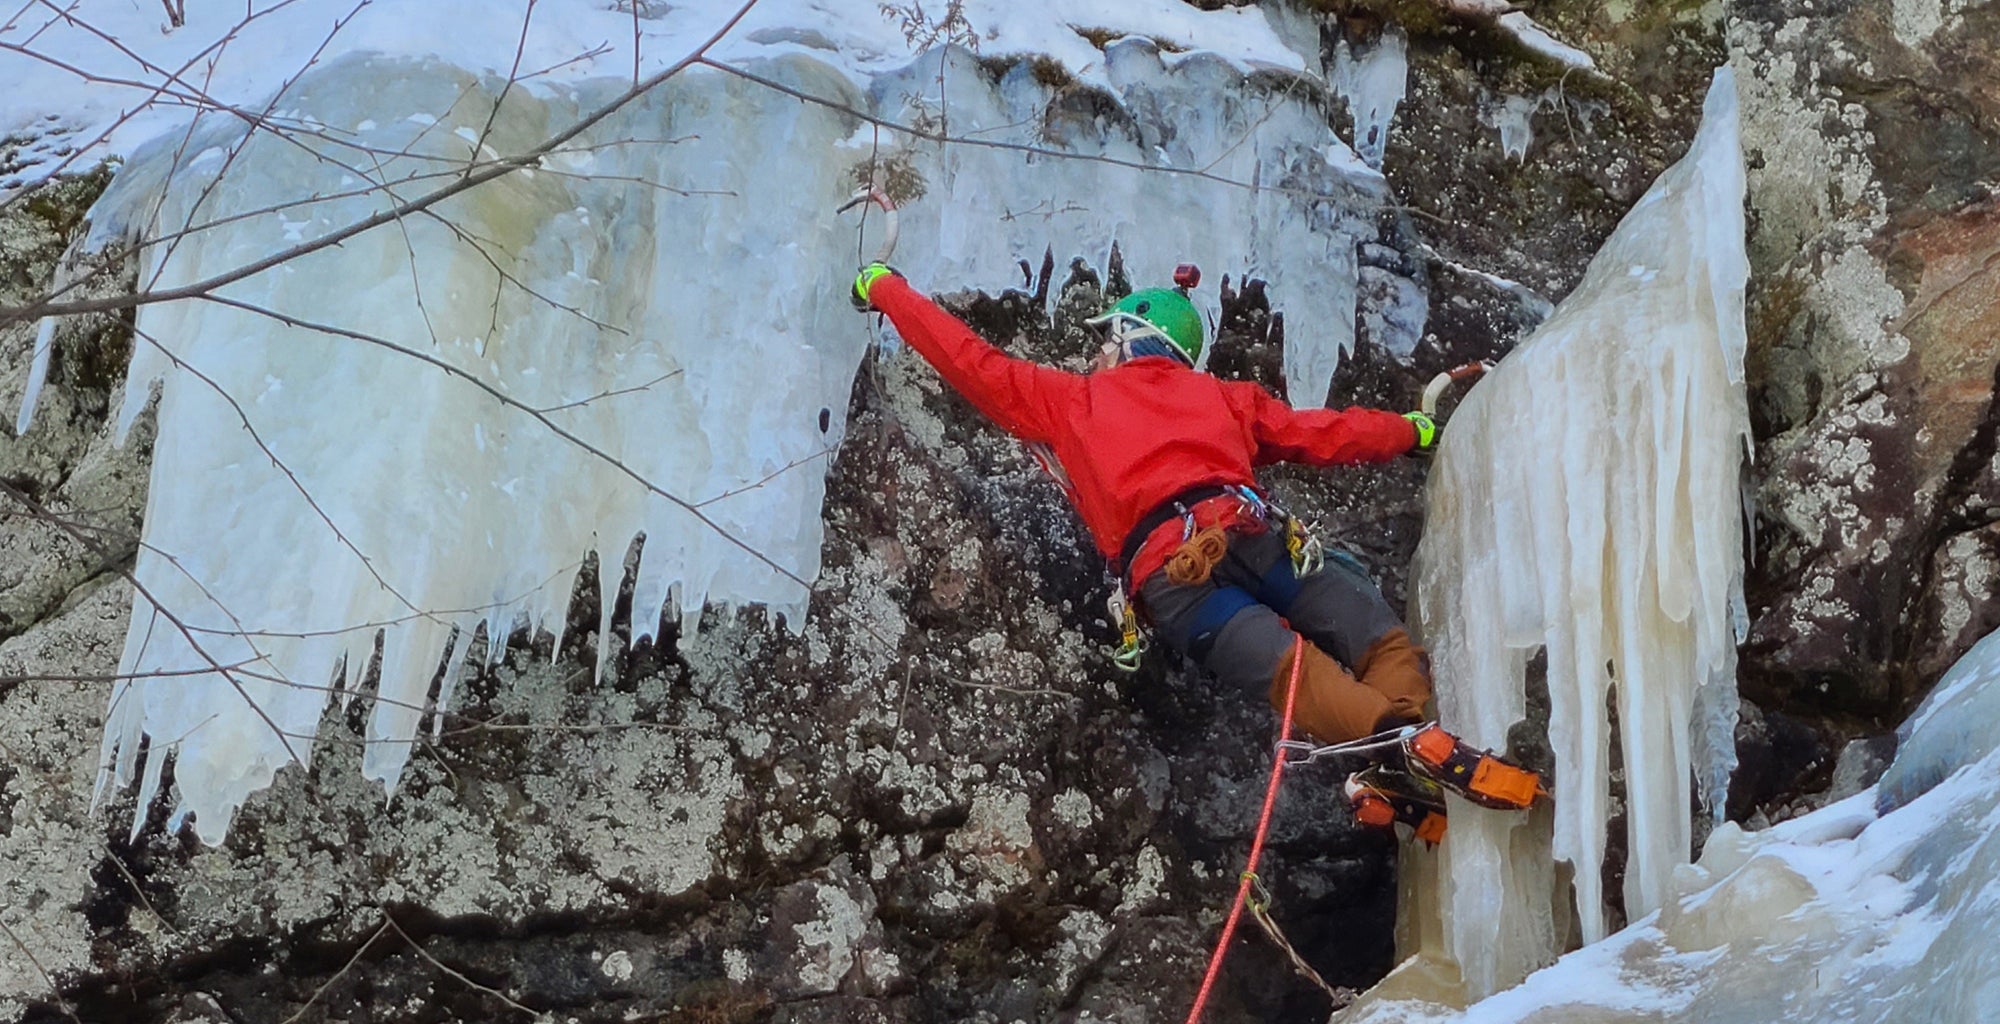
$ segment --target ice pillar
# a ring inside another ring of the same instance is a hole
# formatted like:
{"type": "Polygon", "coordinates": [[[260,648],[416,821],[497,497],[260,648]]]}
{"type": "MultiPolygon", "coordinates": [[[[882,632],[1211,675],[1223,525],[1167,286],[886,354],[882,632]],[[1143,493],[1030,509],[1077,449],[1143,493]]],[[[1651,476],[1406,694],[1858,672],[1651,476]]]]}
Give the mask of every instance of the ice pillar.
{"type": "Polygon", "coordinates": [[[1427,530],[1417,557],[1417,618],[1434,657],[1442,721],[1478,745],[1500,748],[1526,714],[1525,673],[1535,651],[1545,652],[1555,770],[1553,811],[1525,816],[1454,806],[1450,836],[1436,857],[1436,902],[1445,919],[1422,953],[1457,968],[1468,1001],[1508,986],[1560,952],[1553,947],[1568,918],[1554,861],[1572,864],[1575,903],[1585,942],[1605,933],[1602,885],[1614,728],[1624,768],[1628,839],[1624,878],[1625,910],[1635,918],[1663,904],[1673,868],[1690,857],[1690,779],[1699,779],[1710,807],[1718,805],[1733,761],[1735,640],[1741,616],[1741,468],[1749,435],[1743,384],[1744,180],[1733,75],[1726,67],[1714,76],[1694,146],[1635,204],[1552,317],[1468,395],[1453,417],[1430,479],[1427,530]]]}

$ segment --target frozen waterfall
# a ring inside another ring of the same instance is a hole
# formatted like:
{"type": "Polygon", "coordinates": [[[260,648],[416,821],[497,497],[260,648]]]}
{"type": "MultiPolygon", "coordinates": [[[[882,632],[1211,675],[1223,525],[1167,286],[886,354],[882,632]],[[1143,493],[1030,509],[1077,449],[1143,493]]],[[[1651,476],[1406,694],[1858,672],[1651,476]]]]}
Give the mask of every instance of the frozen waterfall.
{"type": "MultiPolygon", "coordinates": [[[[363,771],[392,793],[419,727],[439,722],[476,630],[504,638],[520,621],[557,628],[586,553],[615,575],[634,536],[645,535],[634,600],[635,640],[667,606],[692,625],[706,603],[767,605],[798,628],[818,566],[824,477],[870,335],[843,297],[857,253],[856,222],[833,213],[872,163],[913,171],[926,193],[904,212],[898,265],[925,288],[1018,286],[1018,261],[1081,256],[1101,267],[1115,241],[1133,281],[1163,280],[1177,261],[1265,279],[1288,315],[1287,378],[1299,404],[1319,404],[1354,329],[1356,240],[1369,236],[1386,187],[1326,125],[1311,97],[1322,86],[1200,52],[1169,54],[1136,37],[1094,51],[1091,89],[1055,80],[1031,59],[998,66],[949,48],[872,77],[798,52],[740,64],[763,82],[698,68],[672,79],[531,168],[197,298],[144,305],[120,426],[129,426],[160,382],[159,427],[132,620],[104,736],[100,788],[141,776],[136,829],[173,759],[177,807],[205,842],[219,843],[235,810],[288,762],[306,762],[328,702],[351,702],[380,635],[380,691],[370,696],[363,771]],[[936,144],[870,124],[851,111],[936,126],[972,143],[936,144]]],[[[197,283],[374,215],[481,160],[526,150],[627,88],[629,79],[510,87],[438,59],[346,55],[290,85],[274,112],[303,133],[245,132],[241,120],[211,114],[136,151],[93,212],[93,242],[144,241],[140,279],[155,291],[197,283]]],[[[601,624],[617,592],[604,585],[601,624]]]]}
{"type": "Polygon", "coordinates": [[[1510,729],[1527,718],[1526,681],[1532,656],[1545,653],[1555,805],[1525,816],[1454,805],[1451,837],[1410,876],[1435,871],[1436,926],[1427,931],[1422,968],[1456,975],[1466,998],[1477,999],[1518,981],[1564,948],[1570,905],[1553,864],[1567,861],[1583,942],[1596,941],[1607,931],[1601,887],[1615,735],[1622,760],[1627,830],[1624,902],[1632,919],[1661,907],[1671,894],[1674,869],[1690,857],[1690,778],[1698,778],[1707,806],[1718,809],[1733,762],[1735,640],[1741,617],[1742,527],[1739,475],[1749,437],[1743,385],[1744,181],[1733,74],[1725,67],[1714,77],[1693,149],[1631,209],[1554,315],[1474,389],[1455,413],[1431,476],[1426,532],[1418,555],[1416,612],[1435,661],[1441,719],[1480,747],[1506,748],[1510,729]]]}

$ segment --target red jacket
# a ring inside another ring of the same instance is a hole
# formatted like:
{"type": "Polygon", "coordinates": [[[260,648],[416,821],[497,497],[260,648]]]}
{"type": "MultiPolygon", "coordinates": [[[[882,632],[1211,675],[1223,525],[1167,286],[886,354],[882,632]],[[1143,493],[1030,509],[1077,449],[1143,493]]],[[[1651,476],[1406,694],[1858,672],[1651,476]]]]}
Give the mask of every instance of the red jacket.
{"type": "MultiPolygon", "coordinates": [[[[1008,432],[1024,440],[1048,446],[1068,478],[1070,496],[1101,554],[1117,559],[1129,533],[1149,511],[1190,488],[1210,484],[1255,486],[1253,467],[1281,460],[1324,465],[1382,462],[1408,451],[1416,441],[1415,426],[1398,414],[1368,409],[1298,411],[1251,382],[1227,381],[1188,368],[1168,357],[1142,357],[1084,376],[1009,356],[979,338],[966,324],[935,306],[900,277],[883,277],[870,288],[869,299],[891,319],[901,337],[928,360],[954,389],[1008,432]]],[[[1161,565],[1172,549],[1150,540],[1129,569],[1134,586],[1161,565]]],[[[1181,525],[1176,521],[1159,527],[1179,539],[1181,525]]]]}

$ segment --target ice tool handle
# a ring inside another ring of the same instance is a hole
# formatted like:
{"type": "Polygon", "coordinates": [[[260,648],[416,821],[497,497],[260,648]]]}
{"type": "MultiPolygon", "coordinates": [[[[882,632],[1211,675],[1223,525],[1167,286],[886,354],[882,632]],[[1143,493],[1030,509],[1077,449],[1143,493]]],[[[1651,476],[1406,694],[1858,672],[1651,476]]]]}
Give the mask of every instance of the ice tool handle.
{"type": "Polygon", "coordinates": [[[1436,418],[1438,402],[1447,389],[1459,381],[1475,380],[1493,368],[1494,364],[1491,360],[1480,360],[1465,363],[1436,375],[1425,387],[1420,397],[1419,408],[1426,416],[1436,418]]]}
{"type": "Polygon", "coordinates": [[[838,214],[872,201],[884,211],[883,241],[871,260],[863,261],[863,267],[873,263],[889,263],[899,238],[899,217],[896,205],[879,187],[871,186],[856,190],[850,198],[836,210],[838,214]]]}

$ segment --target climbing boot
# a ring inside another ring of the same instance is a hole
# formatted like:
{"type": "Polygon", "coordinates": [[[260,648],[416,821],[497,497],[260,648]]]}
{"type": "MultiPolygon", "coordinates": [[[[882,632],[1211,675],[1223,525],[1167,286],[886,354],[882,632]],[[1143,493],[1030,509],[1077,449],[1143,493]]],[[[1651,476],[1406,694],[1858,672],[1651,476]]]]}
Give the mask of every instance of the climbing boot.
{"type": "Polygon", "coordinates": [[[1392,828],[1398,821],[1410,826],[1416,838],[1435,846],[1444,836],[1447,824],[1442,786],[1428,779],[1377,764],[1350,775],[1342,786],[1357,821],[1371,827],[1392,828]]]}
{"type": "Polygon", "coordinates": [[[1471,747],[1433,723],[1403,740],[1408,769],[1445,787],[1484,807],[1506,810],[1526,809],[1538,795],[1547,795],[1539,775],[1505,760],[1491,752],[1471,747]]]}

